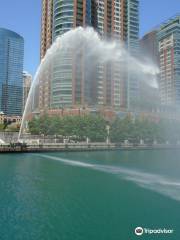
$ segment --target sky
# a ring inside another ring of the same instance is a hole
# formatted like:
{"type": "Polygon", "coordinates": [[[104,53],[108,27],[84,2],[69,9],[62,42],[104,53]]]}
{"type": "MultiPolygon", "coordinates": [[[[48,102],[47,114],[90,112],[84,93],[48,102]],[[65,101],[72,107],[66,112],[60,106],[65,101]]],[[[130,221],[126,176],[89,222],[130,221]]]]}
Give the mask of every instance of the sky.
{"type": "MultiPolygon", "coordinates": [[[[16,32],[23,36],[25,41],[24,70],[34,75],[39,64],[40,58],[40,35],[41,13],[41,0],[0,0],[0,27],[6,28],[16,32]]],[[[174,15],[179,12],[180,14],[180,0],[140,0],[140,36],[142,36],[153,28],[166,20],[170,17],[174,15]]]]}

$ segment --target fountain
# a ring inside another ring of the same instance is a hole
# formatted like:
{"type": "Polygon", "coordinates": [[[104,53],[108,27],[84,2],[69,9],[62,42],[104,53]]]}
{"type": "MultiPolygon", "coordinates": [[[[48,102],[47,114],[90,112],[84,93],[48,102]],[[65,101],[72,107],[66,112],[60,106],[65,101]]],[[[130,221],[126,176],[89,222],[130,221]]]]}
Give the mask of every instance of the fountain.
{"type": "Polygon", "coordinates": [[[117,108],[120,107],[120,100],[122,93],[116,89],[121,89],[121,84],[123,81],[126,86],[129,82],[126,83],[124,79],[129,79],[126,75],[130,74],[139,79],[143,78],[143,79],[149,86],[157,88],[157,84],[156,77],[159,69],[151,64],[145,64],[129,54],[125,47],[120,41],[112,40],[106,41],[101,39],[97,32],[96,32],[91,28],[84,28],[79,27],[70,31],[59,37],[56,40],[48,51],[45,57],[38,68],[29,94],[24,113],[21,127],[19,135],[19,139],[21,139],[23,133],[27,132],[28,126],[28,121],[33,117],[40,114],[61,112],[59,111],[66,107],[72,108],[75,106],[81,107],[92,106],[96,108],[105,104],[114,105],[117,104],[117,108]],[[110,79],[109,74],[113,70],[115,70],[116,76],[111,77],[111,81],[115,82],[110,92],[116,91],[116,95],[117,99],[105,99],[106,93],[110,79]],[[126,76],[122,80],[122,76],[126,76]]]}

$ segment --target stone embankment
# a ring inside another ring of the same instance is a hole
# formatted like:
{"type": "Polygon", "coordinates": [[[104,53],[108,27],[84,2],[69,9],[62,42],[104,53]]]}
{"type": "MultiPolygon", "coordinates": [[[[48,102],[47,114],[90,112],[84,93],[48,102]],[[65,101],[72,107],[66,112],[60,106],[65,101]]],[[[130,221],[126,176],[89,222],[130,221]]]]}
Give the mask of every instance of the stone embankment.
{"type": "Polygon", "coordinates": [[[70,143],[66,144],[60,143],[54,144],[56,143],[48,144],[47,143],[41,144],[31,145],[16,143],[18,144],[15,143],[11,144],[6,144],[0,145],[0,153],[23,153],[44,152],[52,152],[59,151],[57,152],[74,151],[88,151],[109,150],[138,150],[159,149],[180,149],[180,145],[162,144],[155,144],[151,145],[141,144],[136,145],[132,144],[116,144],[108,143],[110,144],[104,143],[70,143]]]}

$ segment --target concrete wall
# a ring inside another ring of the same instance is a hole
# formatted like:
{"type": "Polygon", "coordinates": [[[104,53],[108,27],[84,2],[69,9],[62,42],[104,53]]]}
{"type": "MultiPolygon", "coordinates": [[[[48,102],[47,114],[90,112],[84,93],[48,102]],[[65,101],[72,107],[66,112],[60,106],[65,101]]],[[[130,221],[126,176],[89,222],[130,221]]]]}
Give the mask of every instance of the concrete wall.
{"type": "Polygon", "coordinates": [[[14,142],[16,142],[18,138],[18,133],[16,132],[0,132],[0,139],[7,143],[14,142]]]}

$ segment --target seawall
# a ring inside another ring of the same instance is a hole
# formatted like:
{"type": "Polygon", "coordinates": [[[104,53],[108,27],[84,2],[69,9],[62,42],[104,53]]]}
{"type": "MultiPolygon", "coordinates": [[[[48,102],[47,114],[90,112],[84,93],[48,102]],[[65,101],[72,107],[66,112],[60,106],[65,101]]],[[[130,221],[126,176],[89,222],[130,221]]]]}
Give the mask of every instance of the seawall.
{"type": "Polygon", "coordinates": [[[70,144],[48,144],[30,145],[10,144],[0,145],[0,153],[23,153],[44,152],[56,152],[77,151],[92,151],[113,150],[140,150],[159,149],[180,149],[180,145],[162,144],[155,144],[151,145],[143,144],[139,145],[127,144],[116,144],[96,143],[83,144],[79,143],[73,144],[68,143],[70,144]]]}

